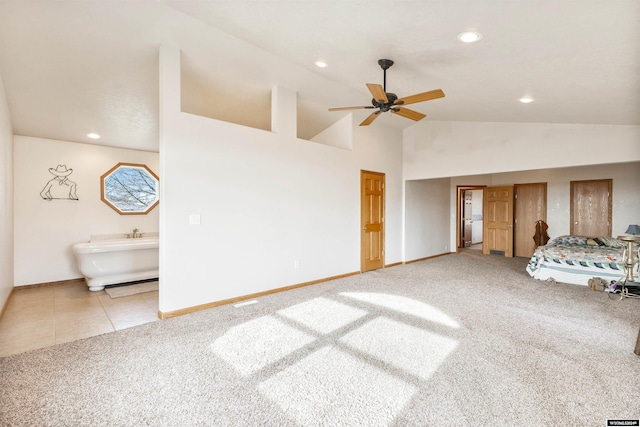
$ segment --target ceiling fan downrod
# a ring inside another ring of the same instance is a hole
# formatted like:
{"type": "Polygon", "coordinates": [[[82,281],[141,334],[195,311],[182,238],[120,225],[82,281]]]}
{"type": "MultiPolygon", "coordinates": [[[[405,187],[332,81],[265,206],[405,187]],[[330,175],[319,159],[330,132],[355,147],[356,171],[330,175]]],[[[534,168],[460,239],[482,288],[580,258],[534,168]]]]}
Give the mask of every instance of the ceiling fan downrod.
{"type": "Polygon", "coordinates": [[[388,59],[381,59],[377,62],[383,70],[383,88],[386,93],[386,70],[391,67],[394,63],[392,60],[388,59]]]}

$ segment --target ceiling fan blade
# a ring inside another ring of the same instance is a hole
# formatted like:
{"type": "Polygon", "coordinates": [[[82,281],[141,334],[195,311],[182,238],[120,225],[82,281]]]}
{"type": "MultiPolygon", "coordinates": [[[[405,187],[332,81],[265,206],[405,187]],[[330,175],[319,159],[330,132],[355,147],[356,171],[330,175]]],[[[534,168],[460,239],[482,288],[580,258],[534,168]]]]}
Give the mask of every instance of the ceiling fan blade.
{"type": "Polygon", "coordinates": [[[366,126],[372,123],[380,114],[380,110],[377,111],[371,114],[362,122],[361,122],[359,126],[366,126]]]}
{"type": "Polygon", "coordinates": [[[388,99],[384,89],[381,85],[377,84],[373,84],[367,83],[366,85],[371,93],[374,99],[378,101],[381,100],[385,103],[387,103],[388,99]]]}
{"type": "Polygon", "coordinates": [[[352,107],[345,107],[329,108],[329,111],[337,111],[352,110],[367,109],[371,109],[376,108],[373,106],[356,106],[352,107]]]}
{"type": "Polygon", "coordinates": [[[426,117],[426,115],[416,111],[401,107],[395,107],[391,109],[392,114],[393,113],[399,115],[403,117],[411,119],[415,121],[418,121],[426,117]]]}
{"type": "Polygon", "coordinates": [[[444,97],[445,96],[444,92],[440,89],[434,90],[397,99],[394,104],[397,105],[407,105],[415,103],[422,102],[435,99],[444,97]]]}

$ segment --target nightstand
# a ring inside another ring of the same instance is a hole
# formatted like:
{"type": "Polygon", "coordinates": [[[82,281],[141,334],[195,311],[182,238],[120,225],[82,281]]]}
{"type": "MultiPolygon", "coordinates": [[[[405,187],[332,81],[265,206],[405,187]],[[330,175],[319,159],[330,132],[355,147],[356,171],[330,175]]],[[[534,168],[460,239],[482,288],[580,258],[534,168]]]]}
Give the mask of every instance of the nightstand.
{"type": "Polygon", "coordinates": [[[623,235],[616,238],[627,243],[626,255],[624,261],[626,272],[624,277],[621,278],[616,282],[622,285],[622,292],[627,285],[630,281],[634,287],[640,287],[640,279],[634,281],[634,268],[638,260],[635,252],[634,243],[640,243],[640,235],[623,235]]]}

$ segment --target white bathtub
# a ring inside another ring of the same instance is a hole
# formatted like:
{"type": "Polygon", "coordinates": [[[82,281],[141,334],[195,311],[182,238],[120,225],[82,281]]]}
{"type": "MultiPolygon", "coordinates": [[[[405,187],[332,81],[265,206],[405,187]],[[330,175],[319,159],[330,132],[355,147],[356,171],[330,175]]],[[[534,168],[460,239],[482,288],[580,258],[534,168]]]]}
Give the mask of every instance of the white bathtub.
{"type": "Polygon", "coordinates": [[[157,278],[159,277],[159,237],[142,238],[103,240],[73,244],[73,251],[78,262],[78,266],[85,279],[90,291],[100,291],[107,285],[157,278]]]}

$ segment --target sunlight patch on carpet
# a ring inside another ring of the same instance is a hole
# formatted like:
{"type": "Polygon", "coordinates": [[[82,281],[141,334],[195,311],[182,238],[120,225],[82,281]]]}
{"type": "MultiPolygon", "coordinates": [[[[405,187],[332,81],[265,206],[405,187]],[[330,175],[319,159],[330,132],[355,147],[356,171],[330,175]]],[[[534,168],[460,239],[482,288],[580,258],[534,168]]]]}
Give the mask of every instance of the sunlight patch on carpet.
{"type": "Polygon", "coordinates": [[[384,317],[378,317],[365,324],[344,336],[340,341],[353,348],[406,372],[424,379],[429,379],[450,353],[454,351],[458,344],[457,340],[384,317]]]}
{"type": "Polygon", "coordinates": [[[361,301],[384,307],[402,313],[411,315],[457,329],[461,326],[453,319],[441,310],[430,305],[417,300],[398,295],[377,293],[357,292],[342,292],[341,295],[361,301]]]}
{"type": "Polygon", "coordinates": [[[265,316],[241,324],[231,328],[222,336],[215,340],[211,347],[213,352],[235,368],[239,373],[245,376],[257,371],[314,341],[315,338],[287,325],[273,317],[265,316]]]}
{"type": "Polygon", "coordinates": [[[327,334],[341,328],[366,315],[367,312],[323,297],[319,297],[278,311],[278,313],[307,327],[319,333],[327,334]]]}
{"type": "Polygon", "coordinates": [[[275,403],[290,417],[298,423],[305,426],[330,425],[389,426],[417,391],[416,387],[361,360],[332,346],[327,346],[318,350],[281,372],[261,383],[258,387],[262,394],[275,403]]]}

